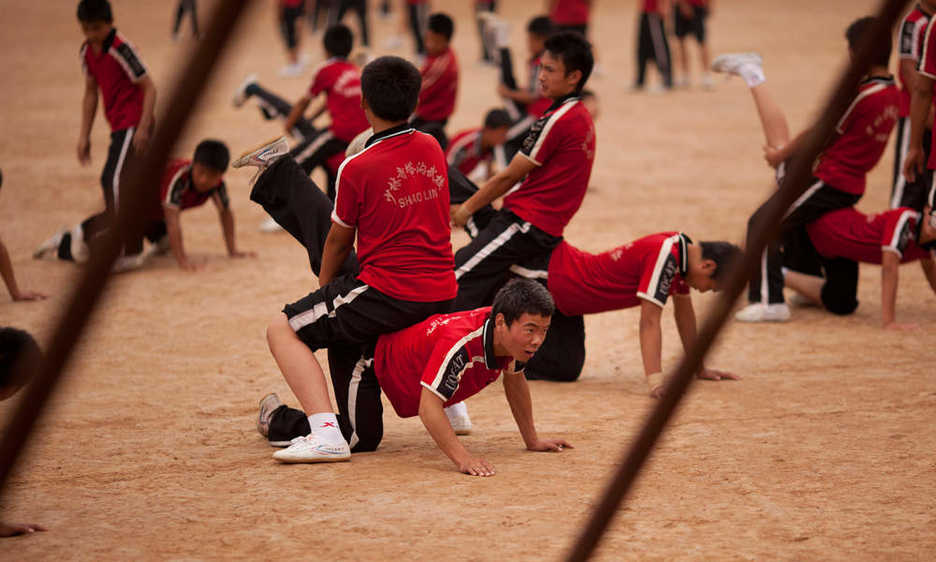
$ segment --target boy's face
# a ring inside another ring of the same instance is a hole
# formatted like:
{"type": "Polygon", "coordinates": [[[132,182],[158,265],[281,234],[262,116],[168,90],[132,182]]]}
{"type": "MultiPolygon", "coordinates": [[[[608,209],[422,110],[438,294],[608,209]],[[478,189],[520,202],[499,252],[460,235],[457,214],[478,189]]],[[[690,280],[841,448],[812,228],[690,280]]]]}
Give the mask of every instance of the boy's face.
{"type": "Polygon", "coordinates": [[[445,36],[427,29],[424,38],[425,46],[427,53],[431,56],[435,56],[445,52],[449,43],[445,36]]]}
{"type": "Polygon", "coordinates": [[[482,131],[482,144],[486,147],[492,147],[502,145],[507,141],[508,127],[484,127],[482,131]]]}
{"type": "Polygon", "coordinates": [[[102,21],[90,21],[92,22],[79,21],[83,34],[89,42],[95,45],[102,45],[113,27],[111,23],[102,21]]]}
{"type": "Polygon", "coordinates": [[[574,92],[581,77],[581,71],[574,71],[567,74],[563,60],[554,56],[549,51],[545,51],[542,56],[540,69],[538,77],[541,92],[545,96],[551,98],[556,99],[574,92]]]}
{"type": "Polygon", "coordinates": [[[717,267],[714,261],[710,259],[696,259],[690,254],[688,272],[685,280],[690,287],[700,292],[704,293],[713,290],[718,291],[721,287],[713,277],[717,267]]]}
{"type": "Polygon", "coordinates": [[[201,163],[195,162],[192,166],[192,178],[195,189],[201,192],[206,192],[217,187],[223,177],[223,173],[201,163]]]}
{"type": "Polygon", "coordinates": [[[495,344],[504,349],[517,361],[528,362],[543,343],[552,318],[524,313],[511,324],[507,325],[504,316],[499,313],[495,319],[495,344]]]}

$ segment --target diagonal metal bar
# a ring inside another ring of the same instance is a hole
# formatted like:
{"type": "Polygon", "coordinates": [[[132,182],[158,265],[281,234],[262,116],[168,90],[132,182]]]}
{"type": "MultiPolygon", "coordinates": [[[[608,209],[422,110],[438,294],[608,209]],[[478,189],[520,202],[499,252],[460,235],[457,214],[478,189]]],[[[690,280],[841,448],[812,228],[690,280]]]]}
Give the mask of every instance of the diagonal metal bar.
{"type": "Polygon", "coordinates": [[[148,198],[145,194],[155,192],[171,152],[207,83],[209,76],[249,0],[217,0],[210,16],[211,23],[194,54],[187,61],[166,106],[167,111],[160,121],[149,147],[137,165],[130,167],[124,180],[126,194],[122,199],[115,226],[106,233],[91,258],[56,328],[44,358],[39,365],[24,365],[22,361],[15,367],[20,373],[29,372],[32,380],[6,426],[0,446],[0,497],[32,430],[67,366],[69,359],[106,287],[112,267],[120,253],[124,240],[142,231],[142,218],[148,198]]]}
{"type": "Polygon", "coordinates": [[[713,311],[705,321],[696,342],[684,357],[666,386],[663,396],[650,414],[637,438],[633,441],[623,457],[621,463],[586,525],[567,555],[567,560],[577,562],[589,559],[635,481],[667,423],[675,412],[707,353],[727,320],[734,303],[758,266],[762,254],[768,243],[779,238],[781,220],[794,201],[806,190],[813,162],[832,137],[836,125],[850,104],[861,79],[868,72],[874,46],[889,43],[892,30],[908,0],[883,0],[878,10],[876,23],[836,85],[818,120],[805,140],[801,153],[794,158],[791,168],[779,189],[767,200],[764,220],[756,226],[751,247],[747,247],[741,266],[734,270],[727,281],[727,286],[713,311]]]}

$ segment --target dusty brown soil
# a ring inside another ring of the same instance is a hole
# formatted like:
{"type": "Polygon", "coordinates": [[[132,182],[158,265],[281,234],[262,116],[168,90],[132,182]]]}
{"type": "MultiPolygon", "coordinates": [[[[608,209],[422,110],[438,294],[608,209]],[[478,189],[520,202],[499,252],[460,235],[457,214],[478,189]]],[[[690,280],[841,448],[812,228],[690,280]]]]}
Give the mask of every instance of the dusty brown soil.
{"type": "MultiPolygon", "coordinates": [[[[259,253],[255,260],[227,260],[214,211],[204,208],[183,217],[187,247],[207,267],[196,275],[180,271],[169,257],[158,259],[143,271],[115,277],[4,498],[4,520],[43,522],[49,533],[1,541],[1,559],[469,559],[558,559],[566,552],[648,410],[637,339],[636,310],[588,317],[588,361],[580,383],[532,383],[539,433],[568,438],[577,448],[558,455],[525,452],[498,384],[468,402],[477,431],[464,442],[498,468],[496,478],[475,479],[456,473],[416,419],[400,420],[389,411],[381,450],[335,466],[281,466],[271,459],[271,449],[254,429],[257,400],[269,390],[292,399],[267,350],[262,331],[281,306],[316,287],[302,249],[287,236],[260,234],[261,210],[247,200],[247,172],[228,174],[241,246],[259,253]]],[[[708,364],[743,375],[741,383],[697,383],[599,551],[599,559],[931,559],[936,548],[936,462],[933,295],[915,265],[902,268],[898,318],[922,325],[916,333],[881,332],[878,267],[862,267],[859,311],[847,319],[796,308],[793,322],[778,326],[729,325],[708,364]]],[[[591,82],[603,102],[592,188],[566,237],[588,250],[602,250],[650,232],[679,228],[698,239],[741,239],[748,215],[770,191],[770,175],[760,158],[761,134],[746,88],[737,80],[660,96],[628,94],[634,67],[635,1],[599,1],[593,27],[604,73],[591,82]]],[[[82,81],[77,54],[81,39],[72,1],[1,2],[0,161],[5,178],[0,205],[0,233],[12,253],[20,284],[52,294],[46,302],[18,304],[0,298],[0,322],[29,329],[45,342],[66,302],[78,270],[69,264],[32,261],[30,253],[49,233],[98,209],[102,197],[96,181],[106,154],[107,128],[100,114],[93,135],[93,166],[82,169],[75,159],[82,81]]],[[[758,49],[765,57],[768,80],[796,130],[809,123],[845,61],[844,26],[875,5],[874,1],[721,2],[709,28],[714,52],[758,49]]],[[[232,110],[229,96],[249,71],[290,97],[298,96],[307,82],[277,77],[283,58],[269,2],[256,2],[178,148],[186,155],[202,137],[220,137],[236,151],[278,132],[251,109],[232,110]]],[[[166,101],[170,82],[192,44],[168,41],[172,2],[115,0],[118,28],[138,46],[166,101]]],[[[434,2],[457,16],[463,83],[451,131],[478,123],[483,111],[496,104],[493,69],[478,66],[469,1],[434,2]]],[[[890,188],[890,150],[871,177],[862,210],[884,209],[890,188]]],[[[524,48],[520,30],[541,1],[501,2],[515,29],[514,46],[524,48]]],[[[673,367],[681,352],[670,315],[665,316],[665,365],[673,367]]],[[[378,46],[397,24],[374,21],[378,46]]],[[[306,40],[306,49],[319,59],[318,40],[306,40]]],[[[694,297],[703,312],[713,297],[694,297]]]]}

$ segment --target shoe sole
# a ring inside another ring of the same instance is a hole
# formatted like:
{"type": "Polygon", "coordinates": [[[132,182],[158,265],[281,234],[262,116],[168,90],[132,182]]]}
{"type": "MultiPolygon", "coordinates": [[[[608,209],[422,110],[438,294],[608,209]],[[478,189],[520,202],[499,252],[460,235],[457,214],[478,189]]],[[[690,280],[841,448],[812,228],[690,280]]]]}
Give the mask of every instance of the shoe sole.
{"type": "Polygon", "coordinates": [[[321,457],[298,459],[288,459],[273,457],[276,460],[281,463],[288,464],[300,464],[323,463],[349,461],[351,458],[349,454],[348,456],[332,457],[321,457]]]}
{"type": "Polygon", "coordinates": [[[472,429],[457,429],[459,430],[454,430],[455,434],[458,435],[464,436],[465,435],[469,435],[472,433],[472,429]]]}
{"type": "Polygon", "coordinates": [[[232,168],[238,168],[247,166],[251,155],[257,152],[264,147],[272,144],[282,138],[282,134],[261,143],[243,152],[231,165],[232,168]]]}

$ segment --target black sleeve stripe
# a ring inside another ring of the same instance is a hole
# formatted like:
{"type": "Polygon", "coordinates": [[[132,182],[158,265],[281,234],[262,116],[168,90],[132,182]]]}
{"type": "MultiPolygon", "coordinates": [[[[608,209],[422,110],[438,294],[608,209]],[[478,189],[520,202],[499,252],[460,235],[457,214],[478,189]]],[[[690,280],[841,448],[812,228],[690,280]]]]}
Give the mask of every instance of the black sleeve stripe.
{"type": "Polygon", "coordinates": [[[124,68],[127,73],[134,82],[140,79],[146,75],[146,69],[133,49],[128,43],[123,43],[114,50],[117,59],[124,68]]]}
{"type": "Polygon", "coordinates": [[[916,25],[907,18],[905,18],[903,22],[899,36],[899,45],[898,47],[900,56],[912,56],[914,52],[913,48],[916,25]]]}
{"type": "Polygon", "coordinates": [[[431,389],[446,400],[450,399],[454,394],[458,387],[461,375],[470,362],[470,356],[468,352],[467,347],[463,345],[449,357],[447,361],[440,371],[431,389]]]}

